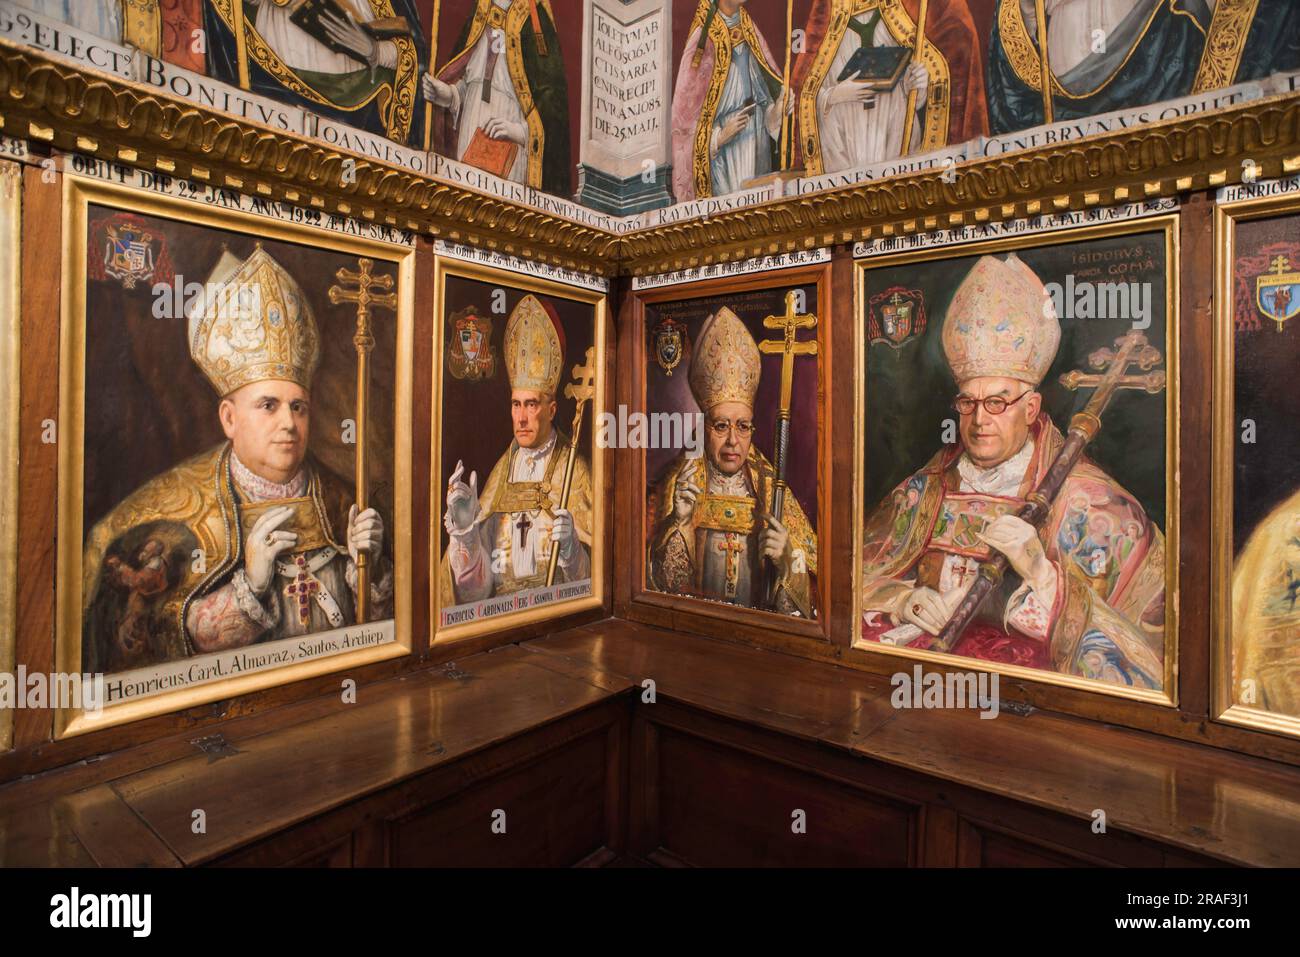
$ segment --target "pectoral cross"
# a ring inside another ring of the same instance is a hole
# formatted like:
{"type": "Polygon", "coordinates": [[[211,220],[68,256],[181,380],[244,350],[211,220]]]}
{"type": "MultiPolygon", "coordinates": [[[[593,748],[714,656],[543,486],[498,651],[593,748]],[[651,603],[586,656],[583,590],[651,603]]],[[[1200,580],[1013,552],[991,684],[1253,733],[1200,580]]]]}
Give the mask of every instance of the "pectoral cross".
{"type": "Polygon", "coordinates": [[[958,563],[953,570],[953,574],[956,579],[957,587],[961,587],[964,583],[965,579],[970,572],[969,563],[965,557],[961,557],[958,563]]]}
{"type": "Polygon", "coordinates": [[[285,587],[284,592],[287,598],[292,602],[296,599],[299,623],[305,626],[310,623],[310,601],[322,588],[321,584],[306,567],[306,560],[304,555],[298,555],[295,560],[299,570],[294,579],[285,587]]]}
{"type": "Polygon", "coordinates": [[[519,545],[521,549],[525,547],[528,533],[533,524],[529,518],[527,512],[521,512],[515,526],[518,531],[519,537],[519,545]]]}
{"type": "MultiPolygon", "coordinates": [[[[357,370],[355,482],[356,486],[355,503],[359,514],[367,509],[368,488],[366,462],[366,427],[369,398],[369,374],[368,357],[375,343],[370,321],[372,307],[383,307],[396,310],[398,305],[397,292],[372,293],[372,289],[393,290],[394,280],[391,275],[371,276],[372,259],[359,257],[357,271],[341,268],[336,271],[337,284],[329,286],[328,297],[332,305],[348,302],[356,303],[356,324],[353,340],[357,357],[357,370]]],[[[367,554],[363,551],[356,557],[357,579],[356,615],[358,624],[366,621],[369,596],[367,554]]]]}
{"type": "Polygon", "coordinates": [[[738,590],[739,566],[738,555],[745,550],[745,543],[737,539],[736,533],[728,532],[723,532],[724,540],[716,545],[718,551],[724,555],[725,561],[724,572],[725,576],[724,595],[728,599],[736,597],[738,590]]]}

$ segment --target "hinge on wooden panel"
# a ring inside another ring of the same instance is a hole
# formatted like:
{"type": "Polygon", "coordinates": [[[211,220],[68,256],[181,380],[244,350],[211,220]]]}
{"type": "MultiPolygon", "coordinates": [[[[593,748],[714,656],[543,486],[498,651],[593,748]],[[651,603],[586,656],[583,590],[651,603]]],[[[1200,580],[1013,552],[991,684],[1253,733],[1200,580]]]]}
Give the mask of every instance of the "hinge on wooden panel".
{"type": "Polygon", "coordinates": [[[192,739],[191,743],[199,750],[209,756],[209,763],[238,754],[239,750],[230,744],[220,732],[197,739],[192,739]]]}
{"type": "Polygon", "coordinates": [[[1000,700],[998,706],[1000,711],[1004,711],[1021,716],[1026,716],[1038,710],[1028,702],[1000,700]]]}
{"type": "Polygon", "coordinates": [[[455,662],[447,662],[438,672],[453,680],[460,681],[470,680],[474,677],[472,674],[458,669],[455,662]]]}

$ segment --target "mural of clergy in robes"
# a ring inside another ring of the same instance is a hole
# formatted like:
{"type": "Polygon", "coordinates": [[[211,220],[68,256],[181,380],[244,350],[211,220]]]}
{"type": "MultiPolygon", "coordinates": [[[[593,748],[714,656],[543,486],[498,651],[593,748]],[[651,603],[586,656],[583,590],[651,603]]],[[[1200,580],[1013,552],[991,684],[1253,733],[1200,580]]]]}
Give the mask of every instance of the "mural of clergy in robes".
{"type": "Polygon", "coordinates": [[[282,0],[205,0],[205,25],[208,47],[208,73],[218,79],[240,87],[240,53],[235,34],[236,23],[244,23],[244,50],[250,91],[407,145],[423,145],[423,109],[419,100],[422,63],[427,60],[428,44],[413,0],[336,0],[314,6],[308,20],[282,0]],[[343,11],[341,18],[331,8],[343,11]]]}
{"type": "Polygon", "coordinates": [[[423,79],[424,96],[435,105],[432,147],[438,152],[497,175],[559,196],[571,193],[570,130],[567,84],[558,30],[548,0],[479,0],[460,32],[452,59],[433,76],[423,79]]]}
{"type": "MultiPolygon", "coordinates": [[[[1090,116],[1186,96],[1194,87],[1217,0],[1045,0],[1047,48],[1052,82],[1053,121],[1090,116]]],[[[1000,0],[995,12],[989,52],[988,95],[991,132],[995,135],[1036,126],[1044,122],[1039,36],[1034,0],[1000,0]]]]}
{"type": "Polygon", "coordinates": [[[795,63],[793,84],[799,91],[799,125],[806,172],[811,175],[866,165],[973,139],[988,133],[981,42],[966,0],[933,0],[928,4],[924,51],[919,59],[909,57],[908,64],[890,89],[876,89],[871,77],[863,75],[864,50],[915,49],[920,0],[817,0],[808,19],[805,51],[795,63]],[[910,144],[903,149],[909,93],[916,93],[910,144]]]}
{"type": "Polygon", "coordinates": [[[1065,440],[1042,408],[1038,386],[1055,358],[1062,332],[1051,301],[1040,278],[1014,254],[1005,261],[992,256],[980,257],[956,291],[941,329],[943,350],[957,387],[960,442],[940,449],[923,467],[904,480],[866,519],[863,542],[862,638],[928,649],[976,578],[979,565],[996,551],[1006,555],[1012,570],[950,649],[955,655],[1053,671],[1141,689],[1162,687],[1165,633],[1164,536],[1133,495],[1085,457],[1069,473],[1040,530],[1015,515],[1052,465],[1065,440]]]}
{"type": "Polygon", "coordinates": [[[705,415],[704,455],[693,457],[683,451],[672,461],[651,490],[647,507],[651,522],[647,574],[650,588],[750,607],[764,607],[767,566],[771,562],[777,569],[774,612],[814,618],[813,581],[817,568],[817,538],[795,494],[786,491],[782,521],[772,515],[775,467],[753,443],[754,405],[761,374],[761,354],[746,325],[726,306],[706,320],[693,349],[688,381],[696,403],[705,415]]]}
{"type": "MultiPolygon", "coordinates": [[[[15,4],[43,16],[61,21],[77,29],[116,43],[123,42],[123,27],[122,0],[43,0],[14,0],[15,4]]],[[[150,6],[146,2],[143,7],[150,6]]]]}
{"type": "Polygon", "coordinates": [[[1193,92],[1203,92],[1237,83],[1266,77],[1275,72],[1300,71],[1300,4],[1289,0],[1210,0],[1214,13],[1207,37],[1204,53],[1193,92]]]}
{"type": "MultiPolygon", "coordinates": [[[[674,90],[672,107],[673,191],[678,202],[744,190],[750,181],[778,170],[778,149],[783,99],[782,68],[744,7],[747,0],[700,0],[682,55],[674,90]]],[[[793,98],[788,98],[787,108],[793,110],[793,98]]]]}
{"type": "Polygon", "coordinates": [[[204,0],[14,0],[15,5],[46,19],[63,22],[73,28],[114,43],[132,47],[176,65],[199,72],[205,71],[203,53],[194,51],[193,31],[202,25],[204,0]]]}

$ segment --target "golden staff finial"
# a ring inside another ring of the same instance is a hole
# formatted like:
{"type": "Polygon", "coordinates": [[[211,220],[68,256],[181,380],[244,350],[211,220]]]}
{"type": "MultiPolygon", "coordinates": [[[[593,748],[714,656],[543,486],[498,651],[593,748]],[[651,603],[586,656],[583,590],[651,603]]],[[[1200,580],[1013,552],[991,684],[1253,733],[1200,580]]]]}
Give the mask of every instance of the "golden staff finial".
{"type": "MultiPolygon", "coordinates": [[[[594,347],[589,347],[586,351],[584,364],[574,366],[572,374],[574,380],[564,388],[564,395],[575,400],[576,404],[559,508],[566,510],[570,494],[578,441],[586,404],[595,394],[594,379],[595,375],[594,362],[594,347]]],[[[549,588],[553,583],[556,571],[559,549],[552,547],[547,571],[546,584],[549,588]]]]}

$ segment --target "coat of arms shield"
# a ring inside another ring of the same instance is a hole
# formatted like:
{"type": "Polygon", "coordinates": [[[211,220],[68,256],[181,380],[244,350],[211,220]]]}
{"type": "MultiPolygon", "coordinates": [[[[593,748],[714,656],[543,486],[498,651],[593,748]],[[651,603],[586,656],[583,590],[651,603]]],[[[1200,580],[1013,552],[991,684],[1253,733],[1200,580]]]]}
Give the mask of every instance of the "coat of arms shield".
{"type": "Polygon", "coordinates": [[[452,331],[448,359],[449,369],[454,378],[474,381],[489,378],[494,374],[496,357],[491,344],[492,323],[490,318],[479,314],[476,307],[470,306],[452,315],[452,331]]]}
{"type": "Polygon", "coordinates": [[[1271,262],[1272,268],[1269,272],[1259,276],[1256,281],[1256,302],[1262,315],[1276,323],[1278,332],[1282,331],[1284,322],[1300,313],[1300,273],[1291,269],[1288,257],[1279,255],[1271,262]]]}
{"type": "Polygon", "coordinates": [[[666,319],[656,327],[654,334],[655,354],[658,363],[667,376],[671,376],[674,368],[680,363],[686,347],[686,328],[684,324],[672,319],[666,319]]]}
{"type": "Polygon", "coordinates": [[[901,287],[888,288],[870,299],[869,322],[869,343],[882,342],[896,349],[924,332],[926,325],[926,318],[924,298],[920,290],[901,287]]]}

